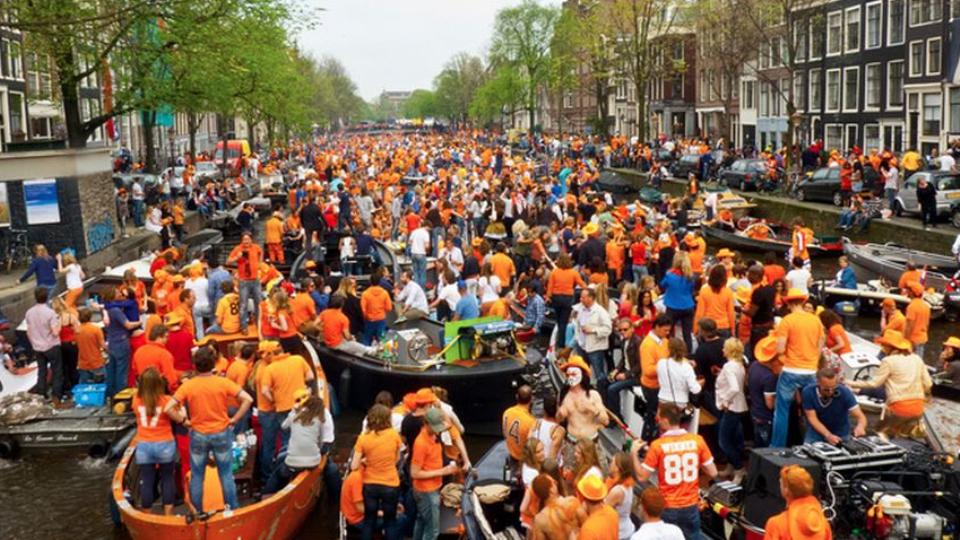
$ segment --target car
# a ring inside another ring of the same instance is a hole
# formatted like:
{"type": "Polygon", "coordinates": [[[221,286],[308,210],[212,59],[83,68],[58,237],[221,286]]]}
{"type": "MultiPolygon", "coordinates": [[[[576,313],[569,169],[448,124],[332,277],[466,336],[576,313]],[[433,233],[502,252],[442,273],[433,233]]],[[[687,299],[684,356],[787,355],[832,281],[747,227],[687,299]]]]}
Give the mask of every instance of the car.
{"type": "Polygon", "coordinates": [[[700,172],[700,155],[683,155],[671,165],[670,170],[672,176],[681,179],[686,179],[691,172],[699,178],[700,172]]]}
{"type": "Polygon", "coordinates": [[[195,164],[195,179],[202,179],[217,180],[221,178],[221,172],[219,167],[212,161],[200,161],[195,164]]]}
{"type": "Polygon", "coordinates": [[[731,188],[736,188],[742,191],[749,189],[758,190],[769,177],[768,167],[764,160],[756,159],[739,159],[723,170],[720,174],[720,182],[731,188]]]}
{"type": "Polygon", "coordinates": [[[916,214],[920,213],[920,206],[916,194],[916,189],[921,177],[933,183],[937,189],[936,201],[937,215],[950,215],[955,202],[960,201],[960,174],[942,171],[923,170],[915,173],[908,177],[898,194],[894,209],[896,214],[900,216],[903,212],[916,214]]]}
{"type": "Polygon", "coordinates": [[[841,206],[843,202],[840,192],[840,169],[836,167],[828,167],[815,170],[812,175],[802,180],[796,189],[796,196],[799,201],[818,201],[829,202],[837,206],[841,206]]]}

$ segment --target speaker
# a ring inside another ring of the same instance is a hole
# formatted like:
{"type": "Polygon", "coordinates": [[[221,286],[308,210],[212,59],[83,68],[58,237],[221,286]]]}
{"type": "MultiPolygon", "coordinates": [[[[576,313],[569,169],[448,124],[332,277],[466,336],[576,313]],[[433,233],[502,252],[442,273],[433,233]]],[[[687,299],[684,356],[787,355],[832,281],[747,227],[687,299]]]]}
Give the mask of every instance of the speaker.
{"type": "Polygon", "coordinates": [[[749,459],[749,473],[744,485],[743,517],[752,525],[762,528],[768,519],[784,510],[787,504],[781,495],[779,477],[781,469],[789,465],[799,465],[810,473],[814,481],[814,491],[818,492],[822,474],[822,470],[819,462],[796,455],[790,449],[772,448],[752,449],[749,459]]]}

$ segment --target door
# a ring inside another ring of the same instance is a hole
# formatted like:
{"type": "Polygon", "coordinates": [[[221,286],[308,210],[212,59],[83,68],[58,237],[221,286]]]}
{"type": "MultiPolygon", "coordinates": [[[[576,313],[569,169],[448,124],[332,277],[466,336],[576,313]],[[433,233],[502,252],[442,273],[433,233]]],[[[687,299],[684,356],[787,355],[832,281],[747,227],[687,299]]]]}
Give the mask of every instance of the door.
{"type": "Polygon", "coordinates": [[[905,180],[903,187],[899,192],[899,196],[902,201],[904,210],[910,212],[919,212],[919,206],[916,194],[916,188],[920,177],[922,173],[915,173],[905,180]]]}
{"type": "Polygon", "coordinates": [[[909,115],[909,139],[908,148],[913,149],[918,149],[919,120],[919,112],[911,112],[909,115]]]}

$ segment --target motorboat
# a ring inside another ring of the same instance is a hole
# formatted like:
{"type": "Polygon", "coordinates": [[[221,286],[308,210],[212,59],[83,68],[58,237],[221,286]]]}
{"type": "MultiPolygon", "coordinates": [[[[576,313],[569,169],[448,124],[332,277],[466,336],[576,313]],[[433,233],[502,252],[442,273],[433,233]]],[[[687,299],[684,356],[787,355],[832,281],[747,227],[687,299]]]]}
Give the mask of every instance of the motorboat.
{"type": "MultiPolygon", "coordinates": [[[[820,304],[833,307],[840,315],[851,316],[868,313],[880,313],[881,303],[888,298],[893,300],[901,308],[905,308],[912,299],[900,293],[899,289],[890,287],[881,279],[873,279],[863,283],[858,283],[856,289],[849,289],[837,286],[835,282],[827,281],[814,281],[810,291],[820,304]]],[[[931,291],[926,291],[922,299],[931,307],[931,319],[937,319],[945,314],[945,295],[939,292],[931,291]]]]}
{"type": "MultiPolygon", "coordinates": [[[[296,281],[308,274],[307,263],[312,262],[316,264],[315,273],[324,276],[327,284],[335,291],[343,275],[340,271],[339,244],[341,238],[347,234],[339,231],[328,231],[324,233],[322,243],[300,253],[290,266],[288,274],[290,279],[296,281]]],[[[374,239],[374,248],[376,252],[376,257],[358,257],[354,260],[355,272],[352,276],[357,280],[358,287],[362,289],[369,283],[370,274],[376,266],[386,268],[389,278],[394,276],[400,271],[394,251],[385,243],[374,239]]]]}
{"type": "MultiPolygon", "coordinates": [[[[791,230],[783,225],[748,219],[740,219],[735,230],[715,221],[709,224],[703,224],[701,230],[703,235],[719,243],[743,250],[755,252],[766,252],[771,251],[778,254],[785,255],[791,248],[791,230]]],[[[838,256],[843,254],[843,245],[839,238],[823,237],[816,239],[807,249],[811,257],[823,257],[838,256]]]]}
{"type": "Polygon", "coordinates": [[[873,243],[857,244],[844,237],[843,241],[844,253],[855,267],[871,277],[880,277],[896,284],[905,270],[907,263],[912,263],[917,269],[926,268],[926,277],[925,286],[940,291],[946,288],[951,278],[960,268],[957,259],[951,256],[930,253],[906,248],[894,243],[879,244],[873,243]]]}

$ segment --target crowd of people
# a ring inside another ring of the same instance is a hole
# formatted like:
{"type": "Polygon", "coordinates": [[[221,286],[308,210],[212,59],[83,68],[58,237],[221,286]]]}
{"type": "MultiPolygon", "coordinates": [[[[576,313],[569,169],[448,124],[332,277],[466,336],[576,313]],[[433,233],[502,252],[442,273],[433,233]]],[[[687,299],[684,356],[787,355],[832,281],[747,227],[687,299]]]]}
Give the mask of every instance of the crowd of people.
{"type": "MultiPolygon", "coordinates": [[[[837,357],[851,350],[851,341],[832,306],[816,306],[809,296],[812,230],[795,220],[788,268],[770,253],[760,261],[724,248],[709,255],[706,239],[687,224],[687,212],[701,195],[694,183],[686,195],[651,206],[616,199],[595,189],[601,170],[626,152],[655,164],[657,148],[614,137],[598,152],[539,140],[528,153],[512,153],[488,132],[326,136],[271,149],[257,167],[281,173],[288,201],[271,212],[259,241],[252,210],[241,212],[242,240],[221,265],[186,260],[176,241],[183,235],[184,212],[202,189],[172,190],[158,212],[164,245],[151,268],[151,287],[128,273],[121,286],[104,292],[101,304],[79,305],[83,274],[75,260],[60,256],[54,263],[41,245],[26,278],[37,275],[36,304],[27,314],[29,340],[42,368],[37,392],[47,393],[47,371],[52,372],[52,400],[62,405],[72,383],[105,381],[109,397],[129,386],[137,386],[138,462],[161,479],[163,509],[171,511],[173,485],[180,481],[197,511],[208,508],[203,490],[209,454],[222,487],[220,507],[238,507],[227,447],[250,426],[253,408],[261,431],[257,473],[268,494],[298,470],[318,466],[334,438],[323,372],[298,353],[299,335],[313,335],[330,347],[359,354],[375,353],[389,314],[454,321],[492,315],[515,320],[530,339],[545,346],[567,380],[561,393],[544,398],[542,416],[532,415],[533,390],[522,386],[502,422],[513,472],[527,490],[521,512],[531,538],[620,538],[699,538],[700,477],[743,481],[746,449],[815,441],[835,442],[865,433],[867,424],[854,393],[875,392],[887,401],[887,414],[877,431],[888,436],[914,433],[931,384],[922,360],[930,317],[920,274],[907,273],[900,287],[912,297],[905,314],[886,302],[879,342],[886,356],[870,381],[844,381],[837,357]],[[597,444],[601,429],[626,417],[621,397],[637,387],[644,424],[629,452],[605,456],[597,444]],[[297,277],[281,274],[288,242],[308,252],[338,232],[339,267],[312,260],[297,277]],[[410,257],[410,269],[397,275],[376,266],[375,239],[410,257]],[[638,529],[632,521],[633,484],[658,479],[638,497],[644,520],[638,529]],[[362,259],[375,261],[369,285],[359,294],[355,274],[362,259]],[[58,271],[66,272],[68,293],[49,306],[58,271]],[[212,344],[222,335],[244,338],[222,351],[212,344]],[[329,271],[341,272],[336,291],[328,285],[329,271]],[[181,474],[171,465],[180,452],[181,474]],[[287,458],[274,461],[282,447],[287,458]]],[[[446,479],[462,478],[472,465],[463,442],[464,428],[439,388],[425,388],[396,402],[383,392],[367,414],[341,494],[341,512],[368,539],[380,528],[389,537],[435,538],[446,479]]],[[[817,529],[808,538],[830,538],[827,521],[795,522],[797,511],[811,507],[812,480],[802,468],[781,470],[781,490],[790,507],[768,523],[768,538],[789,538],[797,525],[817,529]]],[[[944,346],[943,362],[958,374],[960,342],[954,338],[944,346]]],[[[836,278],[841,287],[857,286],[854,272],[841,258],[836,278]]],[[[711,144],[678,141],[672,150],[711,149],[711,144]]]]}

